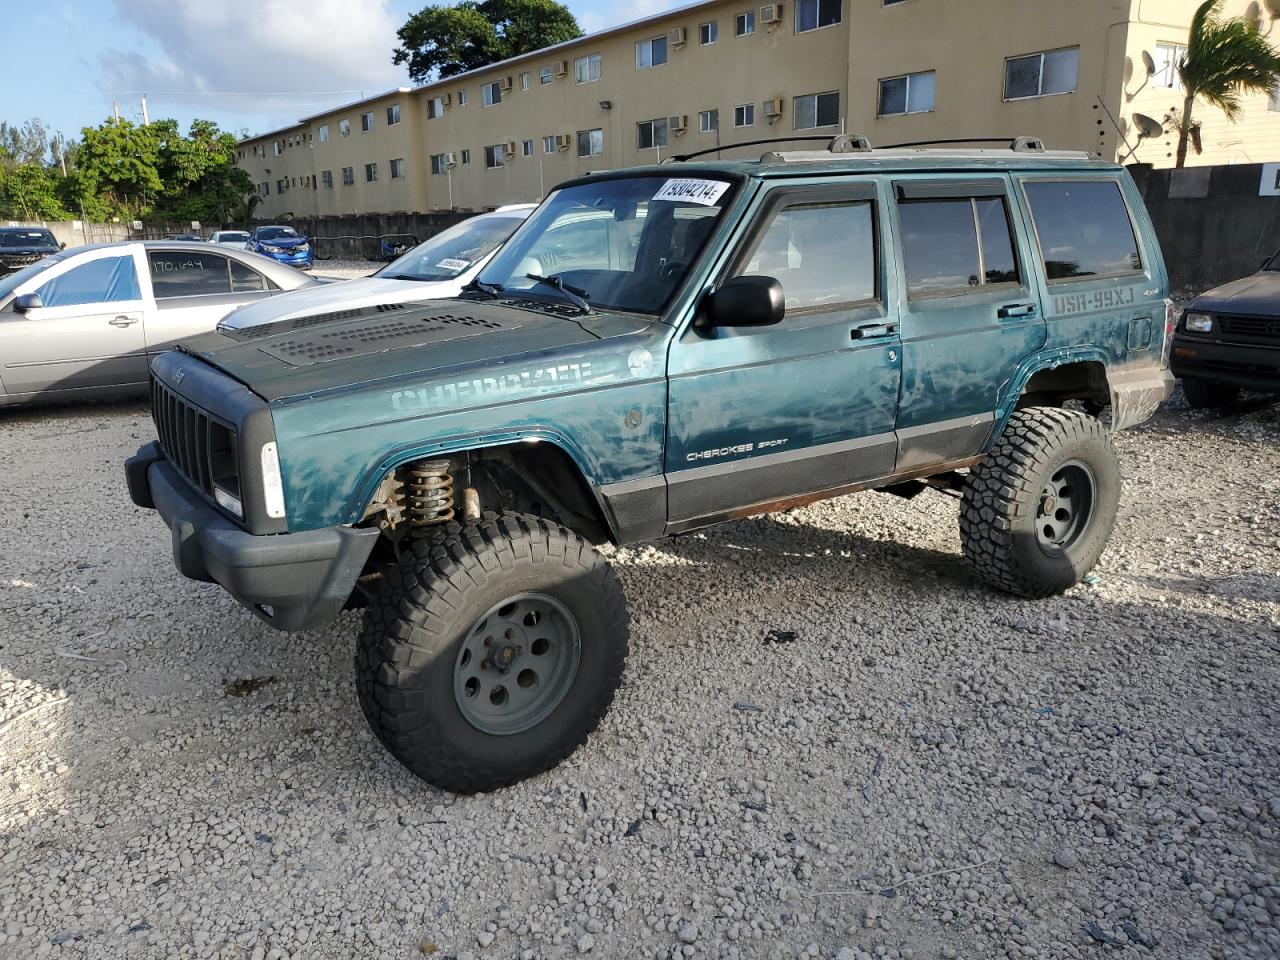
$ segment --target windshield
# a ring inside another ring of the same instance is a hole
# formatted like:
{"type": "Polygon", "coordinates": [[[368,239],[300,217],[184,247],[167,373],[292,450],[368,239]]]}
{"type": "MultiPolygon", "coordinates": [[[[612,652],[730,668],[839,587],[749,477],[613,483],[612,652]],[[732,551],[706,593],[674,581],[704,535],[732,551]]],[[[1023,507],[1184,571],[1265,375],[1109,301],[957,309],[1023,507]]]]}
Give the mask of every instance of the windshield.
{"type": "Polygon", "coordinates": [[[244,241],[249,239],[249,234],[241,232],[223,232],[216,235],[217,242],[229,242],[244,241]]]}
{"type": "Polygon", "coordinates": [[[556,278],[595,307],[653,314],[660,313],[696,261],[732,195],[731,183],[724,179],[654,176],[638,176],[588,181],[555,191],[489,264],[478,278],[482,283],[548,300],[569,300],[552,285],[529,276],[556,278]]]}
{"type": "Polygon", "coordinates": [[[419,245],[374,274],[378,277],[422,281],[444,281],[457,277],[495,250],[510,237],[523,218],[511,217],[479,216],[455,225],[419,245]]]}
{"type": "Polygon", "coordinates": [[[57,247],[57,243],[51,233],[45,230],[24,230],[20,231],[8,231],[0,232],[0,247],[20,247],[43,246],[57,247]]]}
{"type": "Polygon", "coordinates": [[[294,228],[288,227],[265,227],[259,228],[256,232],[256,239],[264,241],[283,238],[296,238],[299,236],[294,228]]]}

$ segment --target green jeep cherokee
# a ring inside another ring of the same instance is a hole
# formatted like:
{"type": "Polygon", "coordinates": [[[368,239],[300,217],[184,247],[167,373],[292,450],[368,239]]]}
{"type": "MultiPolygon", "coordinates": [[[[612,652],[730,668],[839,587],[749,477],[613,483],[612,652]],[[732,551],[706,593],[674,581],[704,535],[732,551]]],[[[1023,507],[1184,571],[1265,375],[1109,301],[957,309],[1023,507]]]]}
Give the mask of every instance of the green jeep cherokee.
{"type": "Polygon", "coordinates": [[[875,487],[910,496],[928,484],[960,492],[962,548],[979,575],[1002,590],[1039,598],[1075,585],[1098,560],[1115,522],[1120,482],[1109,431],[1144,421],[1170,392],[1168,280],[1152,227],[1126,171],[1080,153],[1052,152],[1025,138],[996,149],[873,148],[841,136],[825,150],[766,154],[754,162],[677,162],[586,176],[558,186],[458,300],[344,310],[193,338],[152,363],[152,409],[158,436],[126,464],[133,502],[156,510],[172,530],[174,561],[185,576],[218,583],[267,623],[287,631],[321,627],[347,606],[367,605],[354,658],[360,702],[375,735],[416,775],[455,792],[490,790],[544,771],[572,753],[598,724],[620,683],[628,648],[627,604],[613,570],[593,544],[629,544],[875,487]]]}

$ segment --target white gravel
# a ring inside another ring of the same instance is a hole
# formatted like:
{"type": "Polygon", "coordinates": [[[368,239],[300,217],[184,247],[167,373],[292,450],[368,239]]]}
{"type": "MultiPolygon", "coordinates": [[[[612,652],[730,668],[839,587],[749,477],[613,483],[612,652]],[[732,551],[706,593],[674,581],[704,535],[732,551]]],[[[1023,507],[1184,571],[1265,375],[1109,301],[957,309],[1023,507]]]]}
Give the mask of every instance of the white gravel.
{"type": "Polygon", "coordinates": [[[632,655],[622,692],[598,734],[560,769],[494,795],[455,798],[414,780],[375,743],[356,706],[351,667],[356,615],[311,636],[272,633],[215,587],[183,581],[172,568],[163,524],[127,502],[120,462],[153,432],[142,405],[86,406],[0,415],[0,957],[153,958],[683,958],[1092,958],[1115,954],[1195,960],[1280,957],[1280,406],[1259,402],[1226,417],[1190,413],[1177,402],[1119,441],[1126,480],[1121,522],[1093,583],[1049,602],[1014,600],[977,585],[959,557],[954,501],[932,492],[909,501],[871,493],[615,554],[634,617],[632,655]]]}

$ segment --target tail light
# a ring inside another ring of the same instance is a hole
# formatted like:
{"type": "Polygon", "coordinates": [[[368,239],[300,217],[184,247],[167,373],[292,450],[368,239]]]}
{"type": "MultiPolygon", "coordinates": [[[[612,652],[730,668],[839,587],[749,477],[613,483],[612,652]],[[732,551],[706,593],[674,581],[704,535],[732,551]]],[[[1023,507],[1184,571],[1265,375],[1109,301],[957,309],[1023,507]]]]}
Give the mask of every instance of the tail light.
{"type": "Polygon", "coordinates": [[[1165,298],[1165,313],[1164,336],[1161,355],[1161,362],[1163,367],[1168,367],[1169,365],[1173,334],[1179,315],[1178,308],[1171,299],[1165,298]]]}

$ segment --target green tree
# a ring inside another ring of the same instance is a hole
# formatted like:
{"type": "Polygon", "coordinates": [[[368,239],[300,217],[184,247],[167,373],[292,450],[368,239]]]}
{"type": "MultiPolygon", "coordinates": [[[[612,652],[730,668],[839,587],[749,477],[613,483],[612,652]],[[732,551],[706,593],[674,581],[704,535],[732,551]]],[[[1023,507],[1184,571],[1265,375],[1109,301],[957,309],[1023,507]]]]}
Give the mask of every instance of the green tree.
{"type": "Polygon", "coordinates": [[[99,196],[111,214],[126,219],[140,218],[148,212],[164,189],[160,174],[160,138],[155,125],[137,126],[130,122],[109,120],[97,128],[84,128],[77,158],[77,170],[82,195],[89,194],[99,196]]]}
{"type": "Polygon", "coordinates": [[[47,132],[40,118],[32,118],[19,125],[11,125],[6,122],[0,122],[0,166],[12,167],[19,165],[43,163],[46,155],[47,132]]]}
{"type": "Polygon", "coordinates": [[[555,0],[465,0],[453,6],[433,5],[411,15],[397,33],[402,44],[393,51],[393,64],[407,64],[413,82],[423,83],[435,78],[445,78],[544,47],[573,39],[582,35],[580,26],[568,8],[555,0]]]}
{"type": "Polygon", "coordinates": [[[62,220],[67,216],[58,194],[58,176],[50,169],[38,163],[26,163],[7,169],[0,170],[0,217],[27,220],[62,220]]]}
{"type": "Polygon", "coordinates": [[[1280,81],[1280,58],[1260,32],[1256,23],[1244,17],[1226,18],[1221,17],[1221,0],[1205,0],[1195,12],[1191,25],[1187,51],[1177,64],[1184,91],[1184,103],[1180,118],[1176,166],[1184,167],[1193,123],[1192,116],[1194,103],[1198,98],[1222,110],[1230,121],[1235,122],[1241,110],[1240,97],[1241,93],[1264,93],[1273,90],[1280,81]]]}

